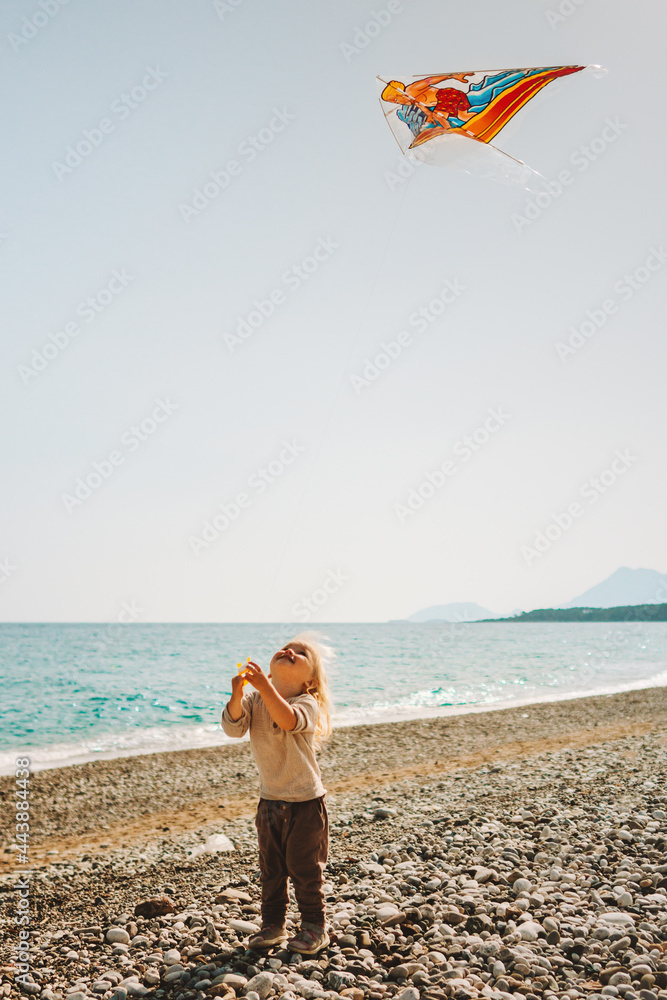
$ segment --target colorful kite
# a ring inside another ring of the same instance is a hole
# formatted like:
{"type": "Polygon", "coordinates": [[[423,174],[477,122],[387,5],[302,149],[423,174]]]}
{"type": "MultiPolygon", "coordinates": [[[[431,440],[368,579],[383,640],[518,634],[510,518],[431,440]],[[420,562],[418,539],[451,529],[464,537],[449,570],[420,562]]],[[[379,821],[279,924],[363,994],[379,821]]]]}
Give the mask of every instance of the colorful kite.
{"type": "Polygon", "coordinates": [[[496,136],[531,99],[550,83],[560,78],[588,69],[600,75],[605,72],[600,66],[571,65],[558,67],[515,69],[500,71],[471,71],[407,78],[407,82],[377,78],[381,89],[380,100],[387,122],[405,155],[431,163],[452,163],[468,170],[474,160],[476,173],[483,172],[506,179],[517,180],[529,187],[531,176],[544,180],[529,167],[492,144],[496,136]],[[485,162],[473,154],[481,148],[478,144],[484,144],[495,153],[485,162]],[[475,140],[474,144],[461,142],[463,138],[475,140]]]}

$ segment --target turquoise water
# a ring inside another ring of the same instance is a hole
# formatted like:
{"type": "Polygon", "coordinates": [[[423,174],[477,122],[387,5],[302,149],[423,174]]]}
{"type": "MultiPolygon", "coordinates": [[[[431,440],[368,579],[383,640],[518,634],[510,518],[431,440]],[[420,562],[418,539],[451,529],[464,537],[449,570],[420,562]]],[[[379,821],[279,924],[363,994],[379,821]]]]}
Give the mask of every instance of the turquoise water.
{"type": "MultiPolygon", "coordinates": [[[[0,681],[2,693],[0,745],[0,773],[10,772],[16,752],[30,754],[34,768],[131,753],[209,745],[227,742],[219,727],[220,710],[230,694],[230,679],[238,662],[249,656],[266,667],[272,653],[299,629],[294,626],[243,624],[0,624],[0,681]]],[[[337,724],[373,722],[482,709],[667,683],[667,623],[397,624],[336,624],[319,626],[339,653],[330,675],[337,724]]]]}

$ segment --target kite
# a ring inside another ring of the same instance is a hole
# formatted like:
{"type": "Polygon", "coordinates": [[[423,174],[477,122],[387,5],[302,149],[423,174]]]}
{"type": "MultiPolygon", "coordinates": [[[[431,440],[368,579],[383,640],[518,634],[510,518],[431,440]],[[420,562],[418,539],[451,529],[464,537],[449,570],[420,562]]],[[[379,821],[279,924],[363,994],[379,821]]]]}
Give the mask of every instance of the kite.
{"type": "Polygon", "coordinates": [[[600,66],[569,65],[565,66],[515,69],[496,71],[469,71],[407,78],[405,82],[377,77],[380,88],[380,102],[387,121],[404,154],[424,162],[459,166],[469,172],[482,173],[505,180],[516,180],[529,188],[536,178],[545,181],[536,171],[493,144],[494,139],[526,104],[550,83],[586,69],[602,76],[606,71],[600,66]],[[484,146],[485,154],[479,155],[484,146]]]}

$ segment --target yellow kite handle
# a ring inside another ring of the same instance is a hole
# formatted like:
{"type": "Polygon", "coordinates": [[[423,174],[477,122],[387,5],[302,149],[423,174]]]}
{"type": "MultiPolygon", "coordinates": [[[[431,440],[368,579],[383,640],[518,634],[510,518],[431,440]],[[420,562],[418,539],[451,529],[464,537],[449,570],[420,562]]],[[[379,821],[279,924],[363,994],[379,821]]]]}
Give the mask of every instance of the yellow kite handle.
{"type": "MultiPolygon", "coordinates": [[[[239,662],[237,665],[237,673],[242,676],[246,669],[246,664],[239,662]]],[[[247,679],[244,678],[244,685],[248,683],[247,679]]],[[[247,657],[247,662],[250,662],[250,657],[247,657]]]]}

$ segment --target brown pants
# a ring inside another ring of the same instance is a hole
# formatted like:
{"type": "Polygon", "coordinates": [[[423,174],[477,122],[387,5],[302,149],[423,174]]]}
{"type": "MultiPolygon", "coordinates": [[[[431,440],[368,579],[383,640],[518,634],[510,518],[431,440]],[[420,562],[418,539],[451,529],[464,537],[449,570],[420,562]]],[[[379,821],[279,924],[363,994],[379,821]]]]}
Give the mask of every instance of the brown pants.
{"type": "Polygon", "coordinates": [[[328,816],[324,796],[315,799],[299,802],[260,799],[255,822],[258,834],[262,893],[262,924],[284,925],[288,906],[287,877],[291,877],[302,921],[325,926],[325,906],[322,888],[324,867],[328,856],[328,816]]]}

